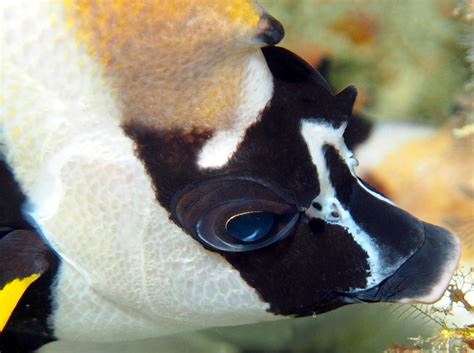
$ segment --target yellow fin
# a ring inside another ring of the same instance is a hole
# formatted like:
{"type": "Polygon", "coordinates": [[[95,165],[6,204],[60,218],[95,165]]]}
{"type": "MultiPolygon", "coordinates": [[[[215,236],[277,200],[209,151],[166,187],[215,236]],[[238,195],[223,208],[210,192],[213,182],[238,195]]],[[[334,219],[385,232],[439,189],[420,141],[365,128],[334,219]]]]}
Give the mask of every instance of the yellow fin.
{"type": "Polygon", "coordinates": [[[24,293],[29,286],[40,277],[40,274],[33,274],[30,276],[25,278],[19,279],[15,279],[5,285],[0,291],[0,333],[2,332],[8,321],[13,311],[24,293]]]}

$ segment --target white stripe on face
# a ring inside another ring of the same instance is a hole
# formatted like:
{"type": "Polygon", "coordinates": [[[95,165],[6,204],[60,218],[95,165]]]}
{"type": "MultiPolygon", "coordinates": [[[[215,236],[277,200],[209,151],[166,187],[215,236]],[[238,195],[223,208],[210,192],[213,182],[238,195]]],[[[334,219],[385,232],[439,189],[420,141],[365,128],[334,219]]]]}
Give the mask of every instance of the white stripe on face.
{"type": "MultiPolygon", "coordinates": [[[[367,253],[370,270],[367,277],[367,288],[375,286],[388,276],[394,273],[398,267],[398,264],[387,266],[382,257],[381,251],[378,245],[374,243],[373,239],[357,225],[349,211],[345,209],[341,203],[337,198],[335,188],[332,183],[323,150],[323,146],[327,144],[334,146],[339,152],[341,157],[346,163],[359,184],[368,192],[379,199],[392,204],[389,200],[365,187],[357,178],[354,171],[355,162],[351,152],[344,143],[343,136],[347,123],[341,124],[340,128],[335,128],[331,125],[327,123],[308,119],[302,121],[301,133],[308,147],[313,162],[317,169],[320,193],[313,201],[322,205],[321,209],[311,207],[305,212],[309,217],[318,218],[332,224],[336,224],[344,228],[352,237],[357,244],[367,253]]],[[[361,290],[366,288],[352,288],[353,291],[361,290]]]]}
{"type": "Polygon", "coordinates": [[[264,109],[271,99],[273,94],[273,78],[261,51],[260,50],[249,58],[246,75],[243,81],[241,94],[239,104],[234,112],[234,116],[231,120],[232,124],[228,129],[217,131],[214,135],[204,146],[200,152],[198,158],[198,166],[203,169],[208,168],[219,168],[225,165],[236,151],[239,144],[242,140],[248,127],[255,123],[264,109]]]}

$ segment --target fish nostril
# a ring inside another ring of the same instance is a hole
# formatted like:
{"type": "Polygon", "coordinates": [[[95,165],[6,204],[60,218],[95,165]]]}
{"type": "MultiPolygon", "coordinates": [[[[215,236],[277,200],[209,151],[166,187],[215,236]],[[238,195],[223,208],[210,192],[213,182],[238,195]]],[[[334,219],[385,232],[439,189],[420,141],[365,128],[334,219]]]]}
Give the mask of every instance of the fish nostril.
{"type": "Polygon", "coordinates": [[[330,216],[335,219],[340,219],[341,217],[341,216],[338,212],[334,211],[330,213],[330,216]]]}
{"type": "Polygon", "coordinates": [[[338,202],[332,201],[322,204],[314,200],[311,205],[312,207],[311,217],[315,217],[317,218],[322,217],[325,221],[332,222],[336,222],[340,221],[343,217],[342,209],[338,202]]]}
{"type": "Polygon", "coordinates": [[[337,203],[333,202],[329,207],[330,209],[326,215],[326,217],[325,217],[327,221],[334,222],[340,221],[342,217],[339,206],[337,203]]]}

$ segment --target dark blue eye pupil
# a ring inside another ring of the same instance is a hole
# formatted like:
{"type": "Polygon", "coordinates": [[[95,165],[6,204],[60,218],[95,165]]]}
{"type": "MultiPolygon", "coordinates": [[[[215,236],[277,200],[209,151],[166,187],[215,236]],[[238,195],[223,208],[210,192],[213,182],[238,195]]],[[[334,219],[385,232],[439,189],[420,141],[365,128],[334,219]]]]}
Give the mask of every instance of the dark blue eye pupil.
{"type": "Polygon", "coordinates": [[[273,226],[276,218],[274,214],[266,212],[260,212],[256,213],[249,213],[240,215],[233,218],[227,223],[227,230],[232,237],[243,242],[254,242],[259,240],[266,236],[269,233],[273,226]]]}

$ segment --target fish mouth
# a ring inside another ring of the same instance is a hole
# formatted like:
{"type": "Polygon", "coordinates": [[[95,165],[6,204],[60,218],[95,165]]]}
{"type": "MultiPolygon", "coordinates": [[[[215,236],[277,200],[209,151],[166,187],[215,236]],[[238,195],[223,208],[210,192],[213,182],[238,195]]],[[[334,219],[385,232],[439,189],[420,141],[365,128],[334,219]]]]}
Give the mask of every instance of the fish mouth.
{"type": "Polygon", "coordinates": [[[396,302],[401,303],[433,303],[440,299],[446,290],[459,262],[461,253],[461,245],[458,238],[445,229],[425,222],[420,222],[424,225],[425,240],[422,246],[398,268],[396,272],[377,285],[365,290],[344,294],[344,298],[347,303],[396,302]]]}

